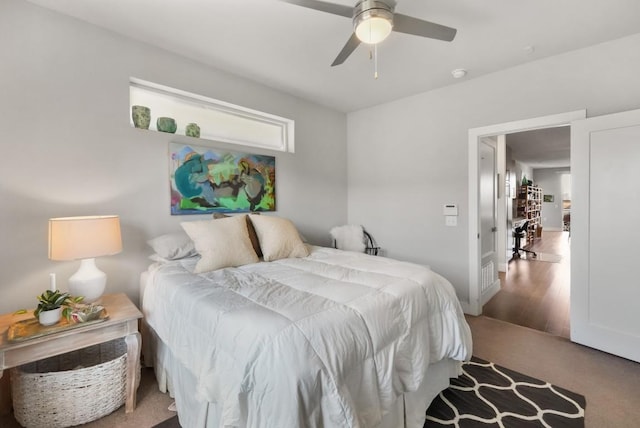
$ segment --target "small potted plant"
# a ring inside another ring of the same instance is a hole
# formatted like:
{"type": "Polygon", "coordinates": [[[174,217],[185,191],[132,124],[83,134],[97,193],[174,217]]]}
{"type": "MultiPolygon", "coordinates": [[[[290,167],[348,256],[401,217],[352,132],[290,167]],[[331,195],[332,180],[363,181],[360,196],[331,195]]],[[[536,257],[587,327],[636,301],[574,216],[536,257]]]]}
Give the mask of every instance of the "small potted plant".
{"type": "Polygon", "coordinates": [[[68,294],[70,293],[62,293],[58,290],[55,291],[47,290],[38,297],[38,305],[34,312],[34,316],[38,319],[41,325],[48,326],[56,324],[63,314],[67,319],[70,317],[72,309],[70,306],[81,301],[84,297],[73,297],[68,294]]]}

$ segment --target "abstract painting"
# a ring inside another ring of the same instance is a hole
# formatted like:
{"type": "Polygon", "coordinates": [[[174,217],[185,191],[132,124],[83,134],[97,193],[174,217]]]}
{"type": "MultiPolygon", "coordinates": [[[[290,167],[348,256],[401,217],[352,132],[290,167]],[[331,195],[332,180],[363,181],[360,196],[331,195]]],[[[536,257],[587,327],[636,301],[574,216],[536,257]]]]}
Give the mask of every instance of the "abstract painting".
{"type": "Polygon", "coordinates": [[[170,143],[169,149],[170,163],[171,215],[198,214],[218,212],[242,212],[275,211],[275,157],[240,153],[177,143],[170,143]]]}

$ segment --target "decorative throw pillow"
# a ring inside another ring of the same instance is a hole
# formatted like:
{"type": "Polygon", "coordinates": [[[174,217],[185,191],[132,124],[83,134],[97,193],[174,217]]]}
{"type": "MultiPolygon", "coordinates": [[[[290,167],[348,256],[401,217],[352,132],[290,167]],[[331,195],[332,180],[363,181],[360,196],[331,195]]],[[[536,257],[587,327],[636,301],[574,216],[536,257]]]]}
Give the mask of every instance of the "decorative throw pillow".
{"type": "Polygon", "coordinates": [[[344,225],[335,227],[330,230],[330,233],[335,242],[336,248],[347,251],[364,252],[366,248],[364,240],[364,231],[362,225],[344,225]]]}
{"type": "Polygon", "coordinates": [[[183,258],[195,256],[197,253],[193,242],[189,236],[183,231],[182,231],[161,235],[146,242],[151,246],[155,253],[162,258],[166,260],[175,260],[183,258]]]}
{"type": "Polygon", "coordinates": [[[271,216],[264,216],[250,215],[249,218],[255,228],[263,255],[264,261],[272,261],[285,258],[305,257],[309,255],[308,247],[303,243],[295,226],[290,220],[283,218],[271,216]]]}
{"type": "Polygon", "coordinates": [[[196,265],[194,272],[201,273],[228,267],[239,266],[260,261],[251,245],[244,216],[236,216],[217,220],[182,222],[181,225],[194,242],[195,248],[202,257],[196,265]]]}
{"type": "MultiPolygon", "coordinates": [[[[262,253],[257,235],[252,223],[251,222],[248,215],[241,215],[246,218],[246,223],[250,240],[253,247],[258,257],[262,257],[262,253]]],[[[223,213],[214,213],[213,216],[214,219],[219,219],[232,217],[223,213]]],[[[252,213],[252,215],[259,215],[259,213],[252,213]]]]}

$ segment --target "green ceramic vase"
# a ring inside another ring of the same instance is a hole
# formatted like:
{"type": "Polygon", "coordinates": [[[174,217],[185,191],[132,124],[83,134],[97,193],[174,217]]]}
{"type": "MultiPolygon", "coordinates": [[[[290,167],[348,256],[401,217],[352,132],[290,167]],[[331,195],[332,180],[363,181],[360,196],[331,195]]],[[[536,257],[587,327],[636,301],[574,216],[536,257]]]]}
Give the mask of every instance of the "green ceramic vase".
{"type": "Polygon", "coordinates": [[[189,123],[186,127],[185,131],[185,135],[188,136],[198,138],[200,137],[200,127],[195,123],[189,123]]]}
{"type": "Polygon", "coordinates": [[[157,120],[156,124],[157,126],[157,130],[161,132],[171,133],[175,133],[177,128],[177,126],[176,122],[173,118],[167,117],[159,117],[157,120]]]}
{"type": "Polygon", "coordinates": [[[148,129],[150,124],[150,108],[145,106],[137,105],[132,105],[132,119],[135,127],[142,129],[148,129]]]}

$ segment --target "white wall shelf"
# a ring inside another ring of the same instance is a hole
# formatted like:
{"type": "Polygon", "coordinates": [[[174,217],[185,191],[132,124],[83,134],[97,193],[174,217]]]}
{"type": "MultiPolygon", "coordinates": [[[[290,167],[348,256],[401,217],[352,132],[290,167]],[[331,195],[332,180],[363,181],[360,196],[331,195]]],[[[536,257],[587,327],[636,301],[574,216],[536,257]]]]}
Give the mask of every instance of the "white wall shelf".
{"type": "Polygon", "coordinates": [[[294,121],[289,119],[247,108],[135,78],[130,78],[130,105],[129,113],[131,126],[135,126],[131,117],[131,106],[142,105],[150,108],[151,112],[150,130],[157,131],[156,122],[158,117],[170,117],[176,120],[177,126],[176,134],[186,135],[185,128],[188,123],[196,123],[200,128],[200,139],[204,139],[294,153],[294,121]]]}

